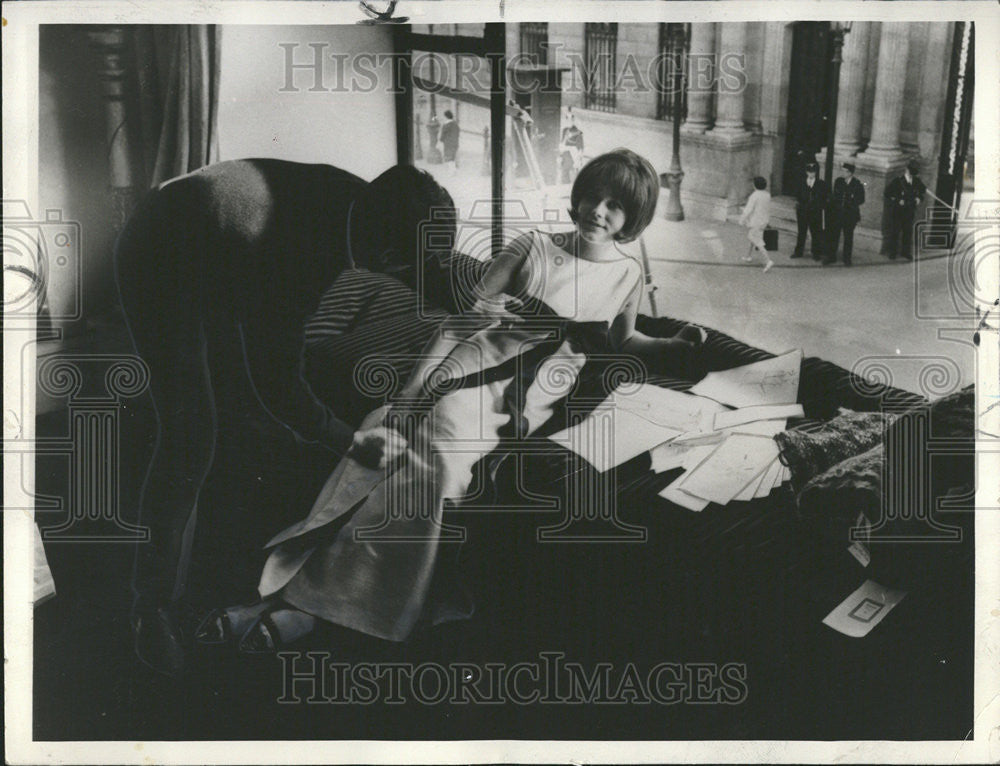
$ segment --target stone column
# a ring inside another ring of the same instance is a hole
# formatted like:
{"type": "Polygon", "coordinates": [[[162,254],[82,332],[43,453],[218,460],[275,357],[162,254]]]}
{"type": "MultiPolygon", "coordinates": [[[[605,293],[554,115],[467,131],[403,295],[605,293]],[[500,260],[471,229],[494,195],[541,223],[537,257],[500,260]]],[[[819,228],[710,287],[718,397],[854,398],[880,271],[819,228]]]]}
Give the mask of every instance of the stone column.
{"type": "Polygon", "coordinates": [[[900,143],[900,128],[902,116],[905,84],[908,66],[909,24],[905,22],[883,22],[880,40],[874,109],[871,136],[868,147],[862,156],[886,164],[897,162],[904,156],[900,143]]]}
{"type": "Polygon", "coordinates": [[[865,80],[868,63],[868,53],[871,30],[871,22],[854,22],[850,32],[846,34],[843,52],[843,63],[840,73],[835,145],[835,155],[854,155],[860,150],[862,143],[861,130],[865,96],[865,80]]]}
{"type": "Polygon", "coordinates": [[[687,118],[682,127],[683,132],[702,133],[712,127],[712,103],[716,72],[715,61],[716,23],[695,22],[691,26],[691,36],[689,52],[687,88],[688,105],[687,118]]]}
{"type": "Polygon", "coordinates": [[[744,76],[739,73],[745,73],[746,39],[747,22],[721,22],[721,37],[719,55],[716,118],[713,133],[734,136],[745,133],[743,116],[745,87],[744,76]]]}

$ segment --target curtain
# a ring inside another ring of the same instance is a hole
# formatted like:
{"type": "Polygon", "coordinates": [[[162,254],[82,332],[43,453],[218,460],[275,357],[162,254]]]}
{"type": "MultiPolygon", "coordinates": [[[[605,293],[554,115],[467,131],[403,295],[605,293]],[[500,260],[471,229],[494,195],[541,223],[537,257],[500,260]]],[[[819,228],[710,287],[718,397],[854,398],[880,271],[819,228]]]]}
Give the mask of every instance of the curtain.
{"type": "Polygon", "coordinates": [[[215,25],[147,25],[134,28],[134,48],[143,169],[147,186],[154,186],[167,179],[190,172],[216,160],[218,155],[217,129],[221,30],[215,25]]]}

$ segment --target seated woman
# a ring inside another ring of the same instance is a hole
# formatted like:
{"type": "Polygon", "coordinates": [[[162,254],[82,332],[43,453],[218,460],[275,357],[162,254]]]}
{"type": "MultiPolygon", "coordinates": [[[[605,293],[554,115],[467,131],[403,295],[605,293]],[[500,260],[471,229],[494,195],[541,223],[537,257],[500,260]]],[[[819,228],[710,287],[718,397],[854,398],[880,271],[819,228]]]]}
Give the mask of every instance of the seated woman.
{"type": "Polygon", "coordinates": [[[469,488],[474,464],[495,449],[503,436],[527,437],[549,418],[555,405],[570,393],[591,349],[633,354],[656,367],[688,353],[704,339],[701,329],[688,326],[675,338],[649,338],[634,330],[642,289],[641,268],[615,246],[637,238],[653,218],[659,191],[658,175],[647,160],[624,148],[596,158],[581,170],[571,191],[571,212],[576,230],[552,235],[533,231],[514,240],[489,266],[478,288],[475,318],[456,317],[438,335],[393,407],[372,412],[355,436],[353,450],[335,469],[307,518],[275,537],[259,586],[260,603],[212,612],[197,634],[201,642],[240,641],[241,651],[268,651],[306,635],[319,619],[391,641],[407,640],[416,625],[469,616],[469,608],[449,608],[430,587],[442,547],[460,541],[462,532],[445,523],[445,500],[460,500],[469,488]]]}

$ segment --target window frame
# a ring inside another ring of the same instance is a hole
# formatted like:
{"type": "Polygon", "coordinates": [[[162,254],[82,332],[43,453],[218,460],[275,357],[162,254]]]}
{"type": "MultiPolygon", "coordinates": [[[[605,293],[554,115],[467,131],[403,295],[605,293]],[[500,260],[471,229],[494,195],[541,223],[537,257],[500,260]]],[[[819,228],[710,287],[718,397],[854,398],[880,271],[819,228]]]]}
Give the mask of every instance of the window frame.
{"type": "MultiPolygon", "coordinates": [[[[490,67],[490,92],[488,103],[490,115],[491,191],[491,248],[494,258],[503,247],[504,172],[507,105],[507,78],[506,31],[504,23],[485,23],[483,36],[439,35],[413,32],[411,25],[401,25],[394,27],[393,79],[396,97],[397,163],[413,165],[414,161],[414,88],[418,86],[412,68],[414,51],[434,53],[474,55],[486,59],[490,67]]],[[[454,97],[468,95],[444,88],[438,88],[437,92],[454,97]]]]}

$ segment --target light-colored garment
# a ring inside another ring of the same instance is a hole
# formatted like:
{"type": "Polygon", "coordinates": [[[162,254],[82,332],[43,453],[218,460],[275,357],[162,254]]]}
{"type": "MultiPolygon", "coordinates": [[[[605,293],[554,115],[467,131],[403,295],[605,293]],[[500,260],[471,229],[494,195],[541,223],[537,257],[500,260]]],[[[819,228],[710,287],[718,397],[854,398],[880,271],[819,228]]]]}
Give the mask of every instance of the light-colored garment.
{"type": "Polygon", "coordinates": [[[768,224],[770,218],[771,196],[767,190],[756,189],[749,197],[740,219],[740,224],[755,229],[764,229],[768,224]]]}
{"type": "MultiPolygon", "coordinates": [[[[554,405],[570,393],[586,360],[568,326],[565,339],[553,338],[552,318],[609,327],[641,284],[641,268],[628,257],[597,263],[576,258],[556,246],[549,235],[536,232],[523,268],[527,269],[525,294],[517,296],[528,309],[543,307],[548,326],[532,320],[494,320],[486,327],[448,337],[455,341],[438,370],[446,372],[449,380],[466,382],[444,394],[412,427],[406,452],[389,472],[368,469],[345,457],[328,480],[308,517],[269,542],[276,547],[266,563],[259,587],[262,597],[277,595],[296,608],[337,624],[390,640],[404,640],[422,617],[434,621],[468,614],[443,615],[431,595],[431,583],[441,546],[461,542],[465,531],[449,525],[444,515],[444,500],[462,498],[470,487],[473,466],[497,447],[501,430],[516,425],[515,432],[529,435],[551,416],[554,405]],[[348,521],[336,531],[325,527],[356,507],[348,521]],[[532,359],[527,377],[524,371],[531,354],[548,349],[543,359],[532,359]]],[[[373,413],[363,427],[380,422],[382,413],[373,413]]]]}

